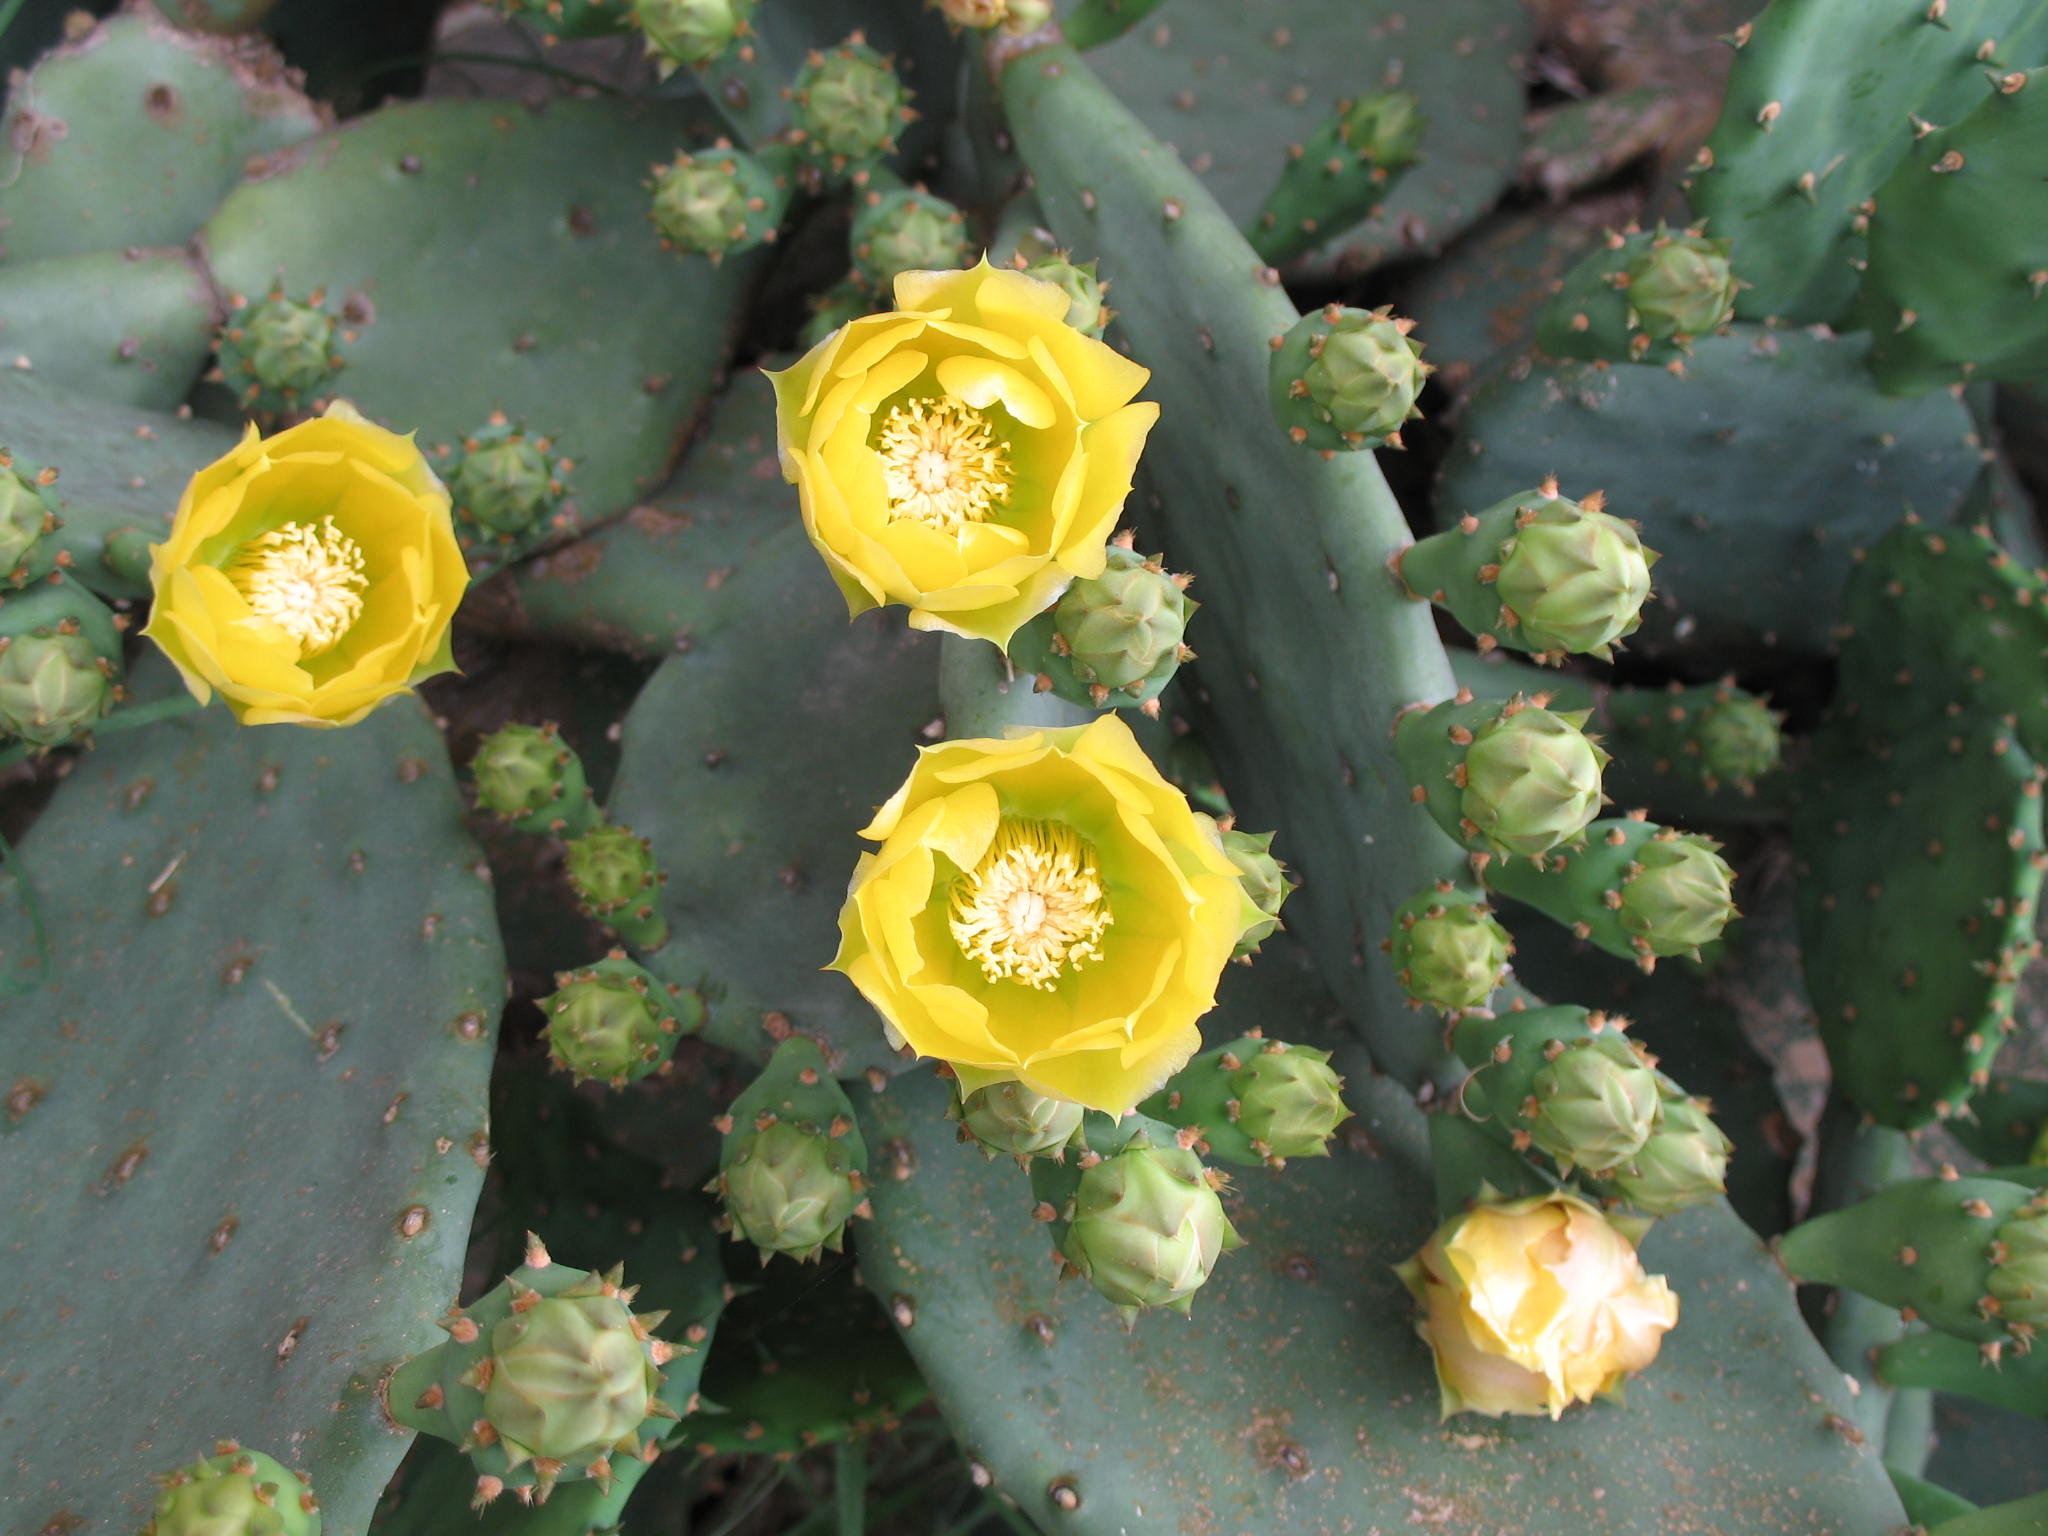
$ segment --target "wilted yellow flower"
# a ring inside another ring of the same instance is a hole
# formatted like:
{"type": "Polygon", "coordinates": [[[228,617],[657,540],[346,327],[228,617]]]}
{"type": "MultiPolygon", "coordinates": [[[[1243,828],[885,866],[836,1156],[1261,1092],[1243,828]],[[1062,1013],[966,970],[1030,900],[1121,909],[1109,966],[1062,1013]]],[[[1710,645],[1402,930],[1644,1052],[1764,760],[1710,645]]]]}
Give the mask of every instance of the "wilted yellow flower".
{"type": "Polygon", "coordinates": [[[1196,1020],[1213,1005],[1216,985],[1241,932],[1261,918],[1212,832],[1199,822],[1181,793],[1158,774],[1120,718],[1107,714],[1088,725],[924,748],[910,777],[861,833],[883,845],[859,860],[840,919],[842,944],[831,967],[846,973],[882,1015],[891,1041],[952,1064],[965,1094],[1002,1080],[1118,1115],[1129,1109],[1185,1064],[1201,1043],[1196,1020]]]}
{"type": "Polygon", "coordinates": [[[1417,1330],[1434,1351],[1445,1417],[1460,1411],[1559,1415],[1570,1404],[1618,1392],[1627,1376],[1650,1365],[1678,1314],[1678,1303],[1662,1276],[1646,1275],[1629,1234],[1595,1207],[1571,1195],[1555,1193],[1511,1202],[1485,1202],[1445,1223],[1397,1272],[1426,1310],[1417,1330]]]}
{"type": "Polygon", "coordinates": [[[452,669],[450,625],[469,578],[454,535],[448,495],[411,439],[371,424],[343,401],[324,414],[265,439],[252,426],[233,451],[196,475],[183,493],[168,540],[152,547],[153,612],[145,632],[165,651],[201,704],[217,689],[243,724],[350,725],[426,676],[452,669]]]}
{"type": "Polygon", "coordinates": [[[907,604],[914,628],[945,630],[1006,645],[1014,630],[1053,603],[1075,577],[1096,577],[1158,406],[1132,400],[1150,373],[1063,321],[1072,300],[1056,286],[984,261],[970,270],[905,272],[894,279],[898,311],[851,320],[774,380],[782,469],[799,488],[804,524],[855,615],[886,603],[907,604]]]}

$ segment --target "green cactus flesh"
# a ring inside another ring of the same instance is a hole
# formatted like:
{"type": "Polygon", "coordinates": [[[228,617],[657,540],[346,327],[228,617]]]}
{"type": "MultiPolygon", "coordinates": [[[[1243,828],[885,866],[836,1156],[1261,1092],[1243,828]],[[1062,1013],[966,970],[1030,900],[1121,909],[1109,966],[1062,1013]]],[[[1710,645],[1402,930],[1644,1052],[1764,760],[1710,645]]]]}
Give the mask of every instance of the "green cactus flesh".
{"type": "Polygon", "coordinates": [[[1248,239],[1263,258],[1283,262],[1350,228],[1378,210],[1420,153],[1428,124],[1420,97],[1407,90],[1380,90],[1340,103],[1337,110],[1316,125],[1302,144],[1289,146],[1285,168],[1247,229],[1248,239]]]}
{"type": "MultiPolygon", "coordinates": [[[[40,1530],[61,1512],[115,1532],[140,1528],[166,1449],[206,1424],[282,1449],[311,1477],[331,1531],[362,1531],[405,1446],[384,1420],[375,1387],[457,1285],[485,1158],[486,1085],[505,981],[491,905],[439,733],[419,704],[399,699],[348,731],[244,730],[221,708],[105,739],[60,788],[13,854],[34,891],[52,949],[43,964],[15,876],[1,877],[0,970],[10,985],[4,1079],[38,1084],[32,1108],[12,1116],[1,1184],[12,1258],[52,1284],[21,1299],[33,1324],[11,1348],[9,1476],[0,1482],[0,1526],[40,1530]],[[71,1364],[135,1319],[134,1298],[192,1272],[204,1276],[153,1321],[155,1341],[115,1376],[73,1373],[71,1364]],[[251,867],[276,872],[259,901],[246,881],[251,867]],[[312,1256],[306,1231],[328,1234],[312,1256]]],[[[183,695],[167,664],[144,657],[130,677],[142,705],[183,695]]]]}
{"type": "Polygon", "coordinates": [[[327,111],[306,100],[267,44],[186,33],[144,6],[119,13],[59,48],[10,83],[5,113],[20,161],[0,193],[0,250],[10,262],[125,249],[184,246],[243,175],[249,163],[301,143],[327,127],[327,111]]]}
{"type": "Polygon", "coordinates": [[[323,289],[343,322],[346,393],[371,418],[416,431],[424,445],[455,445],[496,414],[537,424],[582,467],[575,483],[583,521],[594,525],[626,512],[668,469],[673,436],[700,409],[725,358],[738,298],[752,275],[748,261],[679,263],[661,250],[647,222],[646,166],[670,156],[686,131],[687,113],[675,104],[559,101],[542,118],[483,100],[443,100],[382,107],[233,192],[206,225],[205,241],[213,269],[224,287],[260,294],[279,281],[294,295],[323,289]],[[400,233],[416,257],[393,267],[387,253],[400,233]],[[478,281],[478,250],[490,252],[489,281],[478,281]]]}
{"type": "Polygon", "coordinates": [[[1480,384],[1461,410],[1461,445],[1446,461],[1436,492],[1443,525],[1549,473],[1567,473],[1574,484],[1601,486],[1663,556],[1655,571],[1658,594],[1628,645],[1645,657],[1711,656],[1717,668],[1828,652],[1855,550],[1888,530],[1906,507],[1933,523],[1947,522],[1970,489],[1981,463],[1968,410],[1945,393],[1894,401],[1872,391],[1865,367],[1869,341],[1739,325],[1696,343],[1681,372],[1571,361],[1502,369],[1480,384]]]}
{"type": "Polygon", "coordinates": [[[608,36],[625,30],[631,25],[633,17],[632,0],[491,0],[507,16],[525,21],[547,38],[563,40],[608,36]]]}
{"type": "Polygon", "coordinates": [[[1252,1033],[1200,1054],[1141,1107],[1141,1113],[1196,1134],[1196,1147],[1207,1154],[1243,1166],[1283,1166],[1289,1158],[1328,1156],[1330,1139],[1351,1113],[1341,1098],[1342,1080],[1328,1064],[1330,1052],[1274,1040],[1252,1033]]]}
{"type": "Polygon", "coordinates": [[[2048,16],[2031,0],[1819,0],[1803,4],[1775,4],[1735,34],[1739,46],[1720,120],[1695,168],[1690,199],[1719,235],[1734,239],[1743,278],[1752,286],[1737,301],[1740,316],[1796,324],[1838,321],[1850,305],[1865,252],[1865,204],[1924,142],[1920,125],[1956,124],[1983,97],[1984,76],[2048,63],[2048,16]]]}
{"type": "Polygon", "coordinates": [[[0,341],[15,369],[31,369],[37,381],[121,404],[168,412],[182,403],[198,378],[212,344],[216,301],[198,261],[186,251],[131,249],[8,261],[0,266],[0,341]]]}

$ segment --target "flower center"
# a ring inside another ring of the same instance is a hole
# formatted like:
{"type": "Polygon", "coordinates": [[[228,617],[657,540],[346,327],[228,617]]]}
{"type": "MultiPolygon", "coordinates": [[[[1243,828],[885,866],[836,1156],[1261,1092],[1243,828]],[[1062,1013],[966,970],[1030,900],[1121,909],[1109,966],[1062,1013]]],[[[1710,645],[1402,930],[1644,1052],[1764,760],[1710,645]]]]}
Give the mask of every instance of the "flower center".
{"type": "Polygon", "coordinates": [[[883,421],[879,439],[891,519],[912,518],[948,533],[957,532],[964,523],[984,520],[1007,499],[1014,478],[1006,445],[994,438],[992,424],[981,412],[951,396],[911,400],[894,408],[883,421]]]}
{"type": "Polygon", "coordinates": [[[1041,990],[1051,990],[1069,967],[1100,956],[1099,938],[1112,920],[1091,849],[1069,828],[1059,824],[1005,819],[980,864],[954,885],[949,902],[949,929],[964,953],[977,962],[989,981],[1014,979],[1041,990]]]}
{"type": "Polygon", "coordinates": [[[356,543],[336,528],[331,516],[318,523],[290,523],[247,542],[223,571],[257,615],[277,625],[299,643],[302,657],[320,654],[338,642],[363,612],[364,556],[356,543]]]}

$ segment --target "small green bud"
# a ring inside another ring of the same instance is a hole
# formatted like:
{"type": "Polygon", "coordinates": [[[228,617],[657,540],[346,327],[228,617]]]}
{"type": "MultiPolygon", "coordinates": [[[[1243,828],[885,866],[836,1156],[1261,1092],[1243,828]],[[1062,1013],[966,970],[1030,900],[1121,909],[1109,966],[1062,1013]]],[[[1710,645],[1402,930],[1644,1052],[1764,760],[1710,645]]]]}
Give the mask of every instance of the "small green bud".
{"type": "Polygon", "coordinates": [[[631,0],[494,0],[497,9],[509,18],[523,20],[545,39],[558,41],[616,35],[631,26],[631,0]]]}
{"type": "Polygon", "coordinates": [[[40,485],[0,449],[0,580],[18,585],[42,573],[30,569],[29,552],[43,536],[58,527],[55,509],[40,485]]]}
{"type": "Polygon", "coordinates": [[[581,971],[557,974],[557,991],[537,1002],[549,1021],[544,1031],[552,1062],[578,1081],[596,1080],[618,1088],[666,1069],[682,1035],[696,1031],[704,1022],[705,1006],[697,994],[663,982],[615,949],[608,957],[581,971]]]}
{"type": "Polygon", "coordinates": [[[470,765],[480,804],[526,833],[578,836],[596,823],[596,811],[580,759],[563,741],[552,722],[536,726],[514,722],[481,739],[470,765]]]}
{"type": "Polygon", "coordinates": [[[166,1476],[143,1536],[319,1536],[322,1522],[317,1503],[304,1478],[267,1455],[243,1449],[231,1441],[222,1441],[214,1453],[166,1476]]]}
{"type": "Polygon", "coordinates": [[[1695,234],[1662,232],[1627,267],[1620,286],[1629,305],[1631,327],[1654,341],[1706,335],[1718,331],[1732,319],[1739,284],[1729,264],[1730,240],[1708,239],[1695,234]]]}
{"type": "Polygon", "coordinates": [[[1084,1170],[1073,1201],[1073,1214],[1061,1248],[1066,1261],[1115,1306],[1129,1326],[1141,1308],[1164,1306],[1189,1313],[1194,1292],[1206,1283],[1220,1254],[1242,1245],[1197,1154],[1183,1149],[1132,1146],[1084,1170]]]}
{"type": "Polygon", "coordinates": [[[1648,840],[1637,851],[1634,870],[1621,887],[1618,920],[1641,955],[1697,955],[1701,947],[1716,940],[1736,911],[1731,890],[1734,873],[1717,852],[1718,844],[1700,835],[1673,832],[1648,840]]]}
{"type": "Polygon", "coordinates": [[[67,578],[55,583],[43,582],[0,603],[0,734],[12,733],[34,748],[47,749],[86,729],[111,710],[119,695],[121,649],[111,613],[92,593],[67,578]]]}
{"type": "Polygon", "coordinates": [[[667,247],[689,254],[703,254],[716,266],[727,251],[744,250],[775,240],[792,194],[788,179],[761,157],[735,150],[722,140],[713,150],[693,154],[680,152],[674,162],[657,170],[650,213],[667,247]]]}
{"type": "Polygon", "coordinates": [[[488,425],[463,439],[460,453],[445,476],[457,521],[500,543],[510,544],[540,530],[562,499],[568,461],[553,456],[551,439],[528,435],[501,414],[494,414],[488,425]]]}
{"type": "Polygon", "coordinates": [[[634,21],[645,35],[648,54],[655,59],[658,73],[664,78],[682,64],[701,69],[718,59],[735,40],[749,31],[749,19],[758,0],[632,0],[634,21]]]}
{"type": "Polygon", "coordinates": [[[860,33],[855,33],[847,42],[828,52],[811,54],[793,89],[792,119],[799,150],[813,164],[837,173],[870,161],[896,148],[895,132],[914,116],[909,105],[911,96],[889,59],[867,46],[860,33]]]}
{"type": "Polygon", "coordinates": [[[336,347],[336,320],[323,309],[324,293],[316,290],[305,304],[290,299],[279,289],[254,305],[238,301],[215,344],[222,378],[244,406],[259,411],[280,412],[306,408],[334,382],[343,361],[336,347]]]}
{"type": "Polygon", "coordinates": [[[1065,317],[1066,323],[1085,335],[1100,339],[1113,312],[1105,306],[1104,297],[1109,284],[1097,277],[1097,261],[1075,265],[1064,252],[1056,252],[1021,268],[1025,275],[1054,284],[1069,295],[1070,307],[1065,317]]]}
{"type": "Polygon", "coordinates": [[[1653,1130],[1640,1150],[1620,1164],[1609,1176],[1618,1192],[1644,1214],[1661,1217],[1704,1204],[1726,1192],[1725,1176],[1732,1145],[1697,1099],[1667,1097],[1662,1101],[1653,1130]]]}
{"type": "Polygon", "coordinates": [[[1559,713],[1517,701],[1505,706],[1500,716],[1478,728],[1465,756],[1461,810],[1475,837],[1497,854],[1535,857],[1580,837],[1598,812],[1602,797],[1602,770],[1609,758],[1581,729],[1590,712],[1559,713]]]}
{"type": "Polygon", "coordinates": [[[1632,1043],[1609,1033],[1569,1042],[1533,1078],[1537,1112],[1530,1130],[1534,1143],[1568,1171],[1577,1166],[1603,1172],[1640,1153],[1650,1135],[1660,1106],[1661,1086],[1656,1073],[1632,1043]]]}
{"type": "Polygon", "coordinates": [[[1700,769],[1710,782],[1723,781],[1746,786],[1778,767],[1782,756],[1782,736],[1777,715],[1761,700],[1747,694],[1726,690],[1702,712],[1695,725],[1695,739],[1700,749],[1700,769]]]}
{"type": "Polygon", "coordinates": [[[1550,495],[1521,510],[1513,536],[1503,545],[1494,590],[1526,648],[1541,653],[1578,653],[1611,660],[1611,642],[1635,631],[1650,590],[1649,566],[1658,556],[1645,548],[1632,525],[1605,512],[1597,491],[1576,502],[1556,495],[1554,483],[1545,486],[1550,495]]]}
{"type": "Polygon", "coordinates": [[[1065,1148],[1078,1141],[1085,1112],[1082,1106],[1065,1100],[1037,1093],[1018,1082],[1008,1081],[981,1088],[961,1098],[957,1107],[963,1139],[972,1139],[991,1160],[1000,1153],[1020,1158],[1043,1156],[1059,1157],[1065,1148]]]}
{"type": "Polygon", "coordinates": [[[1416,403],[1432,367],[1421,361],[1421,346],[1410,339],[1413,321],[1394,318],[1389,308],[1365,311],[1332,304],[1303,318],[1280,340],[1269,360],[1269,393],[1275,419],[1296,443],[1325,452],[1399,446],[1402,423],[1421,415],[1416,403]]]}
{"type": "Polygon", "coordinates": [[[1159,557],[1147,557],[1114,543],[1106,548],[1106,565],[1099,577],[1075,579],[1053,610],[1054,648],[1068,656],[1078,679],[1092,692],[1118,690],[1137,698],[1147,696],[1147,685],[1170,677],[1181,661],[1186,624],[1195,606],[1185,595],[1185,579],[1167,574],[1159,557]]]}
{"type": "Polygon", "coordinates": [[[721,1195],[734,1237],[757,1245],[764,1265],[772,1252],[787,1253],[801,1262],[816,1259],[824,1247],[840,1252],[847,1222],[863,1205],[864,1185],[845,1139],[826,1130],[782,1118],[760,1129],[738,1128],[732,1153],[713,1185],[721,1195]]]}
{"type": "Polygon", "coordinates": [[[807,350],[823,342],[849,322],[874,312],[875,302],[867,289],[857,280],[850,277],[819,296],[814,302],[811,316],[800,335],[800,345],[807,350]]]}
{"type": "Polygon", "coordinates": [[[1251,834],[1233,828],[1218,832],[1223,850],[1237,872],[1241,887],[1263,918],[1241,932],[1232,954],[1235,959],[1257,952],[1265,940],[1281,927],[1280,910],[1294,889],[1285,876],[1285,866],[1270,851],[1275,833],[1251,834]]]}
{"type": "Polygon", "coordinates": [[[659,909],[658,887],[667,877],[658,870],[649,842],[620,825],[607,825],[594,828],[567,843],[566,871],[586,913],[609,925],[630,944],[644,951],[659,948],[669,937],[666,921],[659,909]]]}
{"type": "Polygon", "coordinates": [[[1420,97],[1409,90],[1384,90],[1368,94],[1341,106],[1338,118],[1338,137],[1362,158],[1371,161],[1382,176],[1411,165],[1418,157],[1427,122],[1420,97]]]}
{"type": "Polygon", "coordinates": [[[1234,1118],[1237,1128],[1269,1163],[1277,1165],[1288,1158],[1328,1156],[1328,1140],[1351,1113],[1341,1099],[1342,1080],[1328,1064],[1330,1052],[1268,1040],[1243,1058],[1230,1079],[1237,1110],[1234,1118]]]}
{"type": "Polygon", "coordinates": [[[2037,1194],[2000,1227],[1990,1250],[1993,1263],[1986,1289],[2000,1304],[1999,1316],[2010,1328],[2038,1331],[2048,1330],[2048,1193],[2037,1194]]]}
{"type": "Polygon", "coordinates": [[[1398,978],[1411,999],[1449,1014],[1485,1007],[1504,979],[1513,942],[1495,918],[1483,894],[1444,881],[1404,903],[1397,909],[1388,945],[1398,978]]]}
{"type": "Polygon", "coordinates": [[[889,192],[870,192],[853,221],[850,240],[856,274],[874,289],[887,292],[898,273],[916,270],[943,270],[959,268],[967,262],[968,246],[964,213],[952,203],[919,189],[901,189],[889,192]]]}
{"type": "Polygon", "coordinates": [[[510,1454],[581,1467],[615,1452],[636,1452],[639,1426],[649,1414],[662,1378],[629,1306],[616,1295],[521,1293],[514,1288],[512,1315],[497,1323],[489,1336],[493,1365],[484,1394],[484,1415],[510,1454]]]}

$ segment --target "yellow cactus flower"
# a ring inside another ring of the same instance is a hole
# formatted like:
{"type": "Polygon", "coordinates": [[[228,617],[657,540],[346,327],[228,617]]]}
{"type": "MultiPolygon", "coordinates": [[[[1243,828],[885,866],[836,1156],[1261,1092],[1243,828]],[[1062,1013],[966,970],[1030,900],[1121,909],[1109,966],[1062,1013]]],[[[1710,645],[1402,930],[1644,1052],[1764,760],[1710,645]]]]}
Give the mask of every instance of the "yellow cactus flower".
{"type": "Polygon", "coordinates": [[[891,1043],[952,1064],[965,1094],[1002,1080],[1117,1115],[1129,1110],[1183,1066],[1201,1045],[1197,1019],[1214,1004],[1217,982],[1241,933],[1261,919],[1217,839],[1147,759],[1122,719],[1106,714],[1089,725],[946,743],[923,749],[910,776],[861,834],[882,844],[859,859],[840,918],[842,943],[831,967],[846,974],[882,1015],[891,1043]]]}
{"type": "Polygon", "coordinates": [[[218,690],[242,724],[350,725],[423,678],[452,669],[450,626],[469,579],[453,530],[449,496],[411,439],[373,425],[345,402],[335,402],[325,414],[264,439],[252,425],[234,451],[196,474],[182,495],[168,539],[151,547],[154,606],[146,633],[166,653],[202,705],[218,690]]]}
{"type": "Polygon", "coordinates": [[[1678,1302],[1662,1276],[1647,1276],[1628,1232],[1588,1202],[1567,1194],[1553,1193],[1512,1202],[1486,1201],[1445,1223],[1398,1272],[1425,1312],[1416,1329],[1434,1351],[1445,1418],[1460,1411],[1559,1416],[1568,1405],[1618,1393],[1628,1376],[1649,1366],[1678,1315],[1678,1302]]]}
{"type": "Polygon", "coordinates": [[[1133,399],[1150,372],[1064,322],[1072,299],[1056,285],[989,266],[985,259],[971,270],[906,272],[895,278],[896,311],[852,320],[772,379],[776,391],[779,450],[785,476],[797,485],[806,529],[855,615],[888,602],[906,604],[914,628],[947,631],[1004,645],[1016,629],[1054,602],[1073,579],[1097,576],[1158,406],[1133,399]]]}

